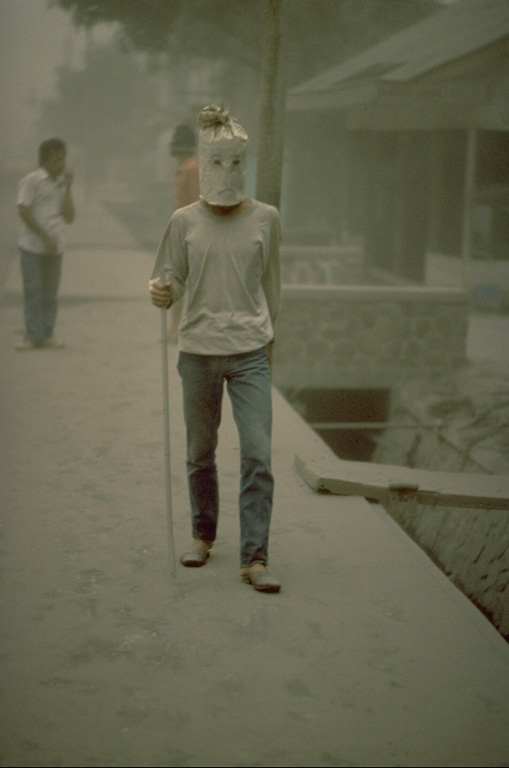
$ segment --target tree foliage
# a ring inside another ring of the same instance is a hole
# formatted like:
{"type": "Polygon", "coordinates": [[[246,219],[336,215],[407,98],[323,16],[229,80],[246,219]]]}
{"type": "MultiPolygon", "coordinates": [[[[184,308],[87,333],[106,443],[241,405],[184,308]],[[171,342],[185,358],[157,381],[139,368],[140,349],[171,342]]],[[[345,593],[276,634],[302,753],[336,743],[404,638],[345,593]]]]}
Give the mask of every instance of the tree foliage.
{"type": "Polygon", "coordinates": [[[51,5],[57,5],[69,12],[74,25],[90,28],[97,24],[116,22],[120,24],[123,41],[139,50],[154,53],[176,53],[182,55],[197,55],[213,58],[226,58],[232,55],[249,56],[259,47],[260,20],[263,0],[50,0],[51,5]]]}
{"type": "Polygon", "coordinates": [[[168,44],[168,36],[181,10],[181,3],[177,1],[159,0],[56,0],[50,0],[50,5],[58,5],[70,13],[74,25],[90,28],[99,23],[118,22],[123,26],[126,35],[136,47],[145,50],[164,51],[168,44]]]}
{"type": "MultiPolygon", "coordinates": [[[[90,28],[99,23],[118,22],[125,43],[143,51],[181,56],[199,55],[206,58],[246,62],[256,68],[260,63],[262,18],[265,0],[49,0],[50,5],[57,5],[70,13],[74,25],[90,28]]],[[[323,67],[334,64],[441,7],[436,0],[285,0],[286,31],[288,42],[288,76],[290,85],[313,75],[323,67]]]]}
{"type": "MultiPolygon", "coordinates": [[[[73,25],[89,29],[104,23],[117,25],[123,51],[151,53],[156,66],[164,65],[178,81],[196,56],[207,69],[209,61],[220,60],[223,84],[236,104],[253,111],[256,103],[256,77],[249,78],[249,89],[245,85],[246,66],[255,73],[261,66],[261,43],[265,0],[47,0],[49,6],[58,6],[70,14],[73,25]]],[[[104,165],[122,157],[135,157],[137,164],[144,146],[150,146],[156,138],[147,131],[147,122],[158,114],[158,108],[148,86],[149,78],[137,65],[137,56],[122,55],[116,47],[102,49],[89,46],[85,69],[79,71],[61,66],[57,86],[57,97],[44,103],[40,129],[45,133],[53,124],[74,145],[85,149],[90,176],[95,178],[104,173],[104,165]]],[[[285,0],[286,70],[287,88],[297,84],[439,8],[435,0],[290,0],[285,0]]]]}

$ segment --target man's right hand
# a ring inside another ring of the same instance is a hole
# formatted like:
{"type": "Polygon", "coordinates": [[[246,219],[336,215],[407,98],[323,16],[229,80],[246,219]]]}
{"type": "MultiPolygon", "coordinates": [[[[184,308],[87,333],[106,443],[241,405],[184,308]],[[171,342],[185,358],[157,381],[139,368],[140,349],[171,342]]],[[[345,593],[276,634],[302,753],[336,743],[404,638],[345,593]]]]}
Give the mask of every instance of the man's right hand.
{"type": "Polygon", "coordinates": [[[156,307],[168,309],[171,306],[173,299],[172,283],[168,281],[163,284],[159,279],[150,282],[150,294],[152,302],[156,307]]]}
{"type": "Polygon", "coordinates": [[[40,235],[43,242],[46,253],[53,255],[57,253],[57,243],[55,239],[46,233],[40,235]]]}
{"type": "Polygon", "coordinates": [[[46,230],[42,228],[29,207],[18,203],[18,213],[22,220],[30,230],[40,237],[44,247],[45,253],[53,255],[58,252],[58,245],[56,239],[51,236],[46,230]]]}

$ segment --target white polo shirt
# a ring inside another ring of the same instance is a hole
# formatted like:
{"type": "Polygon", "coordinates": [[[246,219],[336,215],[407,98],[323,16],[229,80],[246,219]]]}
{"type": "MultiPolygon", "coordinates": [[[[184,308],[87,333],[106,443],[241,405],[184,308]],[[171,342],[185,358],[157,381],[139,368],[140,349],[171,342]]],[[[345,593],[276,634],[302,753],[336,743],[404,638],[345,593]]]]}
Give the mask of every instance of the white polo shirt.
{"type": "MultiPolygon", "coordinates": [[[[19,183],[17,199],[17,204],[30,208],[37,221],[57,243],[57,251],[62,253],[62,239],[63,221],[62,210],[65,198],[65,182],[63,174],[53,180],[47,170],[41,167],[23,177],[19,183]]],[[[35,253],[44,253],[46,249],[41,238],[22,221],[19,242],[20,248],[35,253]]]]}

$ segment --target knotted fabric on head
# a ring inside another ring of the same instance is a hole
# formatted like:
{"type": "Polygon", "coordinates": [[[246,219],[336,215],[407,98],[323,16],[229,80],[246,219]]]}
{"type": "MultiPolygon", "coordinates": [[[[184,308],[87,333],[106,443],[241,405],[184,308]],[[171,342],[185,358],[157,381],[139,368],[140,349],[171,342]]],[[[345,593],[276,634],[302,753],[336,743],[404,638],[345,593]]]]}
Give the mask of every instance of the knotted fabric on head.
{"type": "Polygon", "coordinates": [[[220,107],[214,104],[202,108],[198,116],[198,123],[201,128],[212,128],[227,124],[230,121],[229,108],[227,104],[223,102],[220,107]]]}
{"type": "Polygon", "coordinates": [[[204,107],[197,116],[200,129],[198,147],[200,182],[200,194],[211,205],[230,206],[241,203],[245,196],[246,149],[249,141],[247,134],[238,121],[229,114],[228,104],[223,103],[220,107],[214,104],[204,107]]]}

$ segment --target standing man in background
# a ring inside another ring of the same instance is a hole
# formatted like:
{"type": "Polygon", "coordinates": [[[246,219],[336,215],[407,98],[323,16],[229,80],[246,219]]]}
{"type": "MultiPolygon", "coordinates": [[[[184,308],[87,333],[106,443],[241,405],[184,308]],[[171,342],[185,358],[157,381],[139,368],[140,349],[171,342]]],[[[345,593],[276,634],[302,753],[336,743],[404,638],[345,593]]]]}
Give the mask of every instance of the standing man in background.
{"type": "MultiPolygon", "coordinates": [[[[174,183],[174,208],[179,209],[197,201],[199,197],[199,177],[198,162],[195,155],[197,142],[195,133],[191,127],[185,124],[181,124],[176,126],[170,145],[170,154],[177,159],[177,165],[174,183]]],[[[169,322],[168,339],[174,341],[178,339],[178,327],[180,322],[182,307],[182,302],[177,302],[169,311],[169,322]]]]}
{"type": "Polygon", "coordinates": [[[73,173],[66,168],[66,145],[61,139],[53,138],[42,142],[39,148],[39,168],[23,177],[18,187],[17,208],[22,224],[19,242],[24,298],[25,335],[23,343],[16,348],[22,352],[39,348],[58,348],[64,345],[53,336],[58,306],[58,291],[60,283],[62,259],[62,231],[64,222],[69,224],[74,220],[75,210],[71,192],[73,173]]]}

